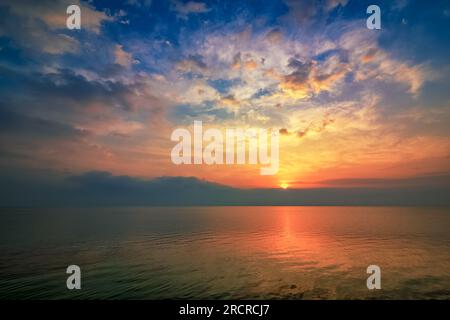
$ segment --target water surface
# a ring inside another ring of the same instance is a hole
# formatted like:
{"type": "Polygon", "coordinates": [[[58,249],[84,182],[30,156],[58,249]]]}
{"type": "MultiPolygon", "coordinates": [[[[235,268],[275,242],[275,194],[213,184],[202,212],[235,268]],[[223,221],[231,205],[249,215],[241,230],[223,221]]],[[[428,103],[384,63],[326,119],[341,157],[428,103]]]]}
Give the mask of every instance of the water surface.
{"type": "Polygon", "coordinates": [[[450,299],[450,208],[354,207],[208,207],[166,208],[147,207],[143,208],[0,209],[0,298],[39,299],[77,298],[134,299],[161,299],[172,298],[197,299],[450,299]],[[66,290],[66,267],[73,263],[82,268],[82,290],[66,290]],[[373,264],[380,266],[382,273],[382,290],[368,290],[366,286],[366,267],[373,264]]]}

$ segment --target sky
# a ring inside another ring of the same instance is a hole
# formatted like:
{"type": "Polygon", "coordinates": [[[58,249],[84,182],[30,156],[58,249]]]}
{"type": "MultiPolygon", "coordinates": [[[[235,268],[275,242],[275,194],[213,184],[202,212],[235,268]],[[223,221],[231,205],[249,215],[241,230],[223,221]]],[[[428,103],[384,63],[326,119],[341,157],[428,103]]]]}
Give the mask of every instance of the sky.
{"type": "Polygon", "coordinates": [[[168,177],[191,177],[238,188],[388,188],[393,185],[416,186],[424,181],[433,186],[449,185],[450,160],[450,1],[363,1],[341,0],[306,1],[183,1],[179,0],[77,1],[7,1],[0,2],[0,175],[10,181],[36,177],[33,183],[38,186],[41,177],[60,179],[79,177],[128,177],[137,181],[168,177]],[[224,128],[278,128],[280,133],[280,169],[276,175],[262,176],[257,165],[174,165],[169,155],[175,143],[169,139],[174,128],[190,128],[195,120],[202,120],[205,127],[224,128]],[[66,7],[74,2],[81,6],[81,30],[66,29],[66,7]],[[381,9],[381,31],[366,28],[367,7],[376,3],[381,9]]]}

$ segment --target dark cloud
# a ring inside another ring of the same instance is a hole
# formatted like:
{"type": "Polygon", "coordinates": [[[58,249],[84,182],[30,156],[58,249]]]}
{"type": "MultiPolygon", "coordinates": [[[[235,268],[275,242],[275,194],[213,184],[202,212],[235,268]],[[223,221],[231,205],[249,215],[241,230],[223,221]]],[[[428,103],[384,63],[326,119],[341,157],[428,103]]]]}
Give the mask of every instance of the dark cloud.
{"type": "Polygon", "coordinates": [[[28,84],[28,88],[32,93],[44,96],[48,99],[57,98],[71,99],[78,102],[102,101],[113,106],[120,106],[126,109],[132,109],[132,107],[124,97],[128,94],[132,94],[133,88],[117,81],[104,81],[88,80],[84,77],[76,74],[72,71],[67,69],[60,69],[57,73],[43,74],[36,75],[28,84]]]}
{"type": "Polygon", "coordinates": [[[345,6],[349,0],[284,0],[289,10],[288,14],[283,19],[289,20],[293,20],[295,23],[303,25],[308,25],[314,22],[320,21],[327,18],[332,11],[340,6],[345,6]]]}
{"type": "Polygon", "coordinates": [[[279,128],[279,133],[282,135],[288,135],[291,133],[285,128],[281,128],[280,130],[279,128]]]}
{"type": "Polygon", "coordinates": [[[319,61],[325,61],[331,58],[331,57],[336,56],[341,63],[348,63],[349,61],[349,51],[341,48],[337,48],[339,49],[332,49],[324,51],[314,57],[314,60],[319,61]]]}
{"type": "MultiPolygon", "coordinates": [[[[73,150],[76,146],[80,148],[87,148],[86,139],[90,136],[88,131],[79,129],[69,124],[43,118],[44,114],[40,117],[32,116],[13,111],[0,104],[0,165],[32,167],[41,166],[47,167],[54,163],[60,151],[66,149],[69,144],[73,150]]],[[[67,153],[63,153],[70,158],[67,153]]]]}
{"type": "Polygon", "coordinates": [[[70,137],[70,138],[84,136],[86,132],[72,127],[68,125],[44,119],[31,117],[10,111],[0,106],[0,134],[8,134],[16,136],[28,136],[34,140],[38,138],[55,139],[64,139],[70,137]]]}
{"type": "Polygon", "coordinates": [[[318,133],[319,133],[325,130],[330,124],[334,123],[335,120],[327,117],[325,117],[320,123],[311,122],[305,129],[296,131],[296,134],[298,138],[302,138],[312,131],[318,133]]]}
{"type": "Polygon", "coordinates": [[[310,62],[303,62],[299,60],[294,58],[290,58],[288,62],[288,67],[289,67],[295,70],[291,73],[290,74],[285,76],[285,81],[288,83],[296,85],[301,85],[306,84],[308,80],[313,67],[313,62],[309,61],[310,62]]]}
{"type": "Polygon", "coordinates": [[[189,55],[188,59],[192,61],[196,66],[202,69],[206,69],[207,67],[206,63],[202,60],[204,59],[203,56],[196,54],[198,55],[189,55]]]}
{"type": "Polygon", "coordinates": [[[57,0],[43,0],[39,1],[25,0],[18,1],[4,0],[0,4],[0,36],[6,37],[13,40],[15,45],[33,54],[55,56],[71,53],[73,54],[79,52],[81,44],[78,35],[90,32],[98,34],[104,21],[113,21],[112,17],[106,15],[104,12],[98,11],[89,3],[85,1],[57,0]],[[70,4],[75,4],[80,6],[82,13],[82,32],[74,33],[67,32],[66,21],[67,16],[66,12],[67,8],[70,4]]]}
{"type": "Polygon", "coordinates": [[[236,53],[233,57],[232,64],[233,69],[234,68],[238,68],[241,64],[242,61],[241,56],[241,52],[236,53]]]}
{"type": "MultiPolygon", "coordinates": [[[[162,177],[154,179],[143,179],[124,176],[115,176],[108,172],[89,172],[81,175],[69,176],[47,172],[29,173],[23,171],[19,173],[9,170],[0,172],[0,206],[98,206],[163,205],[178,206],[201,205],[450,205],[448,194],[450,187],[449,183],[418,184],[401,187],[383,186],[382,181],[377,181],[377,187],[370,188],[366,187],[299,189],[239,189],[217,184],[191,177],[162,177]]],[[[448,180],[449,175],[434,179],[448,180]]]]}
{"type": "MultiPolygon", "coordinates": [[[[152,95],[148,83],[148,77],[136,76],[128,83],[93,77],[89,78],[68,69],[59,69],[46,73],[4,67],[0,67],[0,131],[1,147],[0,164],[12,163],[26,167],[57,168],[65,168],[109,157],[114,151],[113,143],[119,134],[122,138],[129,132],[135,132],[133,128],[152,128],[156,135],[160,124],[164,116],[164,103],[152,95]],[[79,154],[80,159],[72,158],[71,152],[79,154]],[[130,119],[138,116],[138,120],[130,119]]],[[[140,137],[136,134],[133,141],[137,143],[140,137]]]]}
{"type": "Polygon", "coordinates": [[[90,103],[96,102],[111,106],[120,107],[126,110],[132,109],[132,106],[127,99],[127,96],[135,93],[136,85],[126,85],[118,81],[104,80],[106,81],[89,80],[69,69],[59,69],[54,72],[43,74],[44,73],[34,72],[29,74],[20,72],[10,69],[0,67],[0,72],[4,75],[0,79],[1,84],[3,81],[8,82],[0,91],[0,93],[5,100],[11,97],[17,102],[18,101],[16,93],[10,89],[21,90],[22,97],[28,97],[23,102],[23,107],[35,108],[36,106],[51,107],[54,112],[58,104],[62,108],[74,106],[78,108],[88,107],[90,103]]]}

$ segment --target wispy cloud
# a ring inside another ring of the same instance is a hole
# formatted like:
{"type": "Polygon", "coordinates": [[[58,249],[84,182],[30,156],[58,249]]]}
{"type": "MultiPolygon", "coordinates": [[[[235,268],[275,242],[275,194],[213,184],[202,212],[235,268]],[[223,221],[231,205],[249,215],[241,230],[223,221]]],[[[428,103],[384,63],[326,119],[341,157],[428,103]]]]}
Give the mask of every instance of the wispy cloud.
{"type": "Polygon", "coordinates": [[[177,12],[178,16],[184,18],[191,14],[205,13],[209,11],[211,10],[209,9],[205,3],[201,2],[192,1],[184,2],[176,0],[175,0],[173,1],[172,2],[173,6],[173,10],[177,12]]]}

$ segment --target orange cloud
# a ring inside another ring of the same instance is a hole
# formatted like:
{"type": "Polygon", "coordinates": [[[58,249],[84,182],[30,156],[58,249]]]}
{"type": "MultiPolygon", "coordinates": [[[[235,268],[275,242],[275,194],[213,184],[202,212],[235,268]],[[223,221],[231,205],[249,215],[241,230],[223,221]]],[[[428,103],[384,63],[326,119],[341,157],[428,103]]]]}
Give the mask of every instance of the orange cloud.
{"type": "Polygon", "coordinates": [[[247,60],[249,61],[245,61],[244,66],[245,69],[250,70],[255,70],[258,66],[258,64],[253,60],[247,60]]]}

